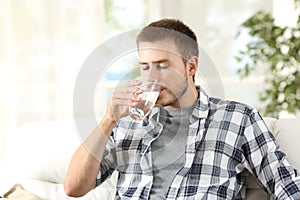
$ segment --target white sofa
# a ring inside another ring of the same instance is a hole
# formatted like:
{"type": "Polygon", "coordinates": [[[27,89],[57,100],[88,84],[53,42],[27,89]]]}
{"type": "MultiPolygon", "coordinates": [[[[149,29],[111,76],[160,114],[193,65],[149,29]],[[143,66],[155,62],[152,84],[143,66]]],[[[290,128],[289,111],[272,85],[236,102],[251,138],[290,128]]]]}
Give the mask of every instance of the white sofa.
{"type": "Polygon", "coordinates": [[[43,122],[38,122],[28,123],[16,129],[16,130],[11,136],[9,140],[8,148],[6,149],[2,163],[0,167],[0,196],[1,196],[17,183],[21,184],[25,190],[34,194],[42,199],[53,200],[76,199],[84,200],[101,199],[106,200],[114,199],[115,195],[115,187],[117,178],[117,174],[115,174],[105,183],[93,190],[83,197],[79,198],[71,198],[66,195],[63,188],[63,182],[70,159],[76,148],[80,145],[81,141],[74,123],[72,120],[61,120],[63,121],[43,122]]]}
{"type": "MultiPolygon", "coordinates": [[[[29,191],[42,199],[58,200],[65,199],[74,199],[65,195],[62,183],[72,154],[79,145],[81,141],[77,133],[74,123],[70,120],[65,121],[45,122],[36,122],[26,124],[17,129],[15,133],[11,135],[9,144],[0,167],[0,196],[9,190],[14,184],[18,183],[22,185],[26,191],[29,191]]],[[[278,120],[270,118],[265,119],[268,126],[279,142],[283,151],[287,152],[287,157],[290,163],[298,169],[300,169],[300,159],[298,159],[298,149],[300,138],[300,134],[298,130],[300,122],[300,118],[296,119],[284,119],[278,120]]],[[[114,173],[112,177],[103,184],[79,199],[84,200],[92,199],[113,200],[115,196],[115,186],[117,179],[117,173],[114,173]]],[[[246,187],[247,189],[247,200],[267,199],[268,195],[260,189],[255,180],[251,177],[247,179],[246,187]]]]}

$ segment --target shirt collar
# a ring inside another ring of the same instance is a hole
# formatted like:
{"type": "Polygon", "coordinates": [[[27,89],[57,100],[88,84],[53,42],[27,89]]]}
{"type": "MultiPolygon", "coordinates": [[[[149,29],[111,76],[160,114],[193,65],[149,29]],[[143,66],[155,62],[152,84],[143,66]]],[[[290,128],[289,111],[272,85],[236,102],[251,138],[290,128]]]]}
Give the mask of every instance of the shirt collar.
{"type": "Polygon", "coordinates": [[[197,102],[196,103],[195,107],[193,111],[192,116],[196,117],[197,118],[206,118],[208,117],[209,109],[209,97],[204,90],[200,86],[196,86],[197,89],[199,93],[197,102]]]}

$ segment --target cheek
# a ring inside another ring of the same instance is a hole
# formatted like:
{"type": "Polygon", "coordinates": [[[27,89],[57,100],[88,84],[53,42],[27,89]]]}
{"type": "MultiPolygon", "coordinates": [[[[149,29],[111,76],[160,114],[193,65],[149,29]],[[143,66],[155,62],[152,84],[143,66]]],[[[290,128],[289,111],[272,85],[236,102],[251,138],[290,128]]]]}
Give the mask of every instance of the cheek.
{"type": "Polygon", "coordinates": [[[174,69],[170,69],[169,71],[170,72],[164,75],[168,77],[168,79],[171,79],[175,81],[177,80],[181,80],[185,78],[186,74],[185,68],[184,66],[180,66],[174,69]]]}
{"type": "Polygon", "coordinates": [[[181,72],[176,71],[173,69],[169,69],[164,71],[163,71],[160,73],[161,81],[166,83],[168,85],[176,83],[176,81],[181,80],[183,78],[183,74],[181,74],[181,72]]]}
{"type": "Polygon", "coordinates": [[[186,82],[186,78],[184,73],[182,74],[180,74],[177,72],[173,73],[169,73],[164,76],[161,81],[163,85],[166,85],[164,86],[170,89],[174,89],[180,86],[185,82],[186,82]]]}

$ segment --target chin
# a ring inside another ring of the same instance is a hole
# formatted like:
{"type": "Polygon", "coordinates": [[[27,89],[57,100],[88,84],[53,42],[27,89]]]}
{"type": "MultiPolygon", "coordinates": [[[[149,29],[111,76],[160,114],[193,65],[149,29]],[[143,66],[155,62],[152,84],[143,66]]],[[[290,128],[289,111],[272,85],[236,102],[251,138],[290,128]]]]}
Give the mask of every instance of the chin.
{"type": "Polygon", "coordinates": [[[167,106],[169,106],[175,103],[177,100],[176,96],[171,92],[167,90],[165,90],[165,89],[161,91],[159,96],[156,102],[156,104],[157,104],[164,107],[167,106]]]}
{"type": "Polygon", "coordinates": [[[157,104],[163,107],[173,105],[176,101],[178,99],[174,98],[159,98],[156,103],[157,104]]]}

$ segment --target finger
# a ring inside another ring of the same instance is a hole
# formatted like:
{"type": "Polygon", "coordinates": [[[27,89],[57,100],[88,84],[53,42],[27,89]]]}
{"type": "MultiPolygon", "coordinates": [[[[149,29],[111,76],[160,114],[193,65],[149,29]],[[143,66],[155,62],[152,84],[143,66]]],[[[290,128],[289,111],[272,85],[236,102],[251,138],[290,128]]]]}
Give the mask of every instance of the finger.
{"type": "Polygon", "coordinates": [[[120,101],[141,101],[142,98],[139,96],[135,94],[131,93],[125,93],[127,94],[121,93],[116,93],[111,96],[111,101],[113,102],[117,100],[120,101]]]}
{"type": "Polygon", "coordinates": [[[140,94],[144,92],[142,89],[138,88],[136,88],[134,93],[136,94],[140,94]]]}
{"type": "Polygon", "coordinates": [[[139,102],[133,101],[129,101],[128,104],[128,106],[133,107],[135,107],[138,103],[139,102]]]}
{"type": "Polygon", "coordinates": [[[141,97],[134,95],[132,95],[131,98],[127,98],[119,97],[121,98],[116,97],[112,98],[112,106],[115,107],[125,106],[130,107],[135,107],[142,99],[141,97]]]}
{"type": "Polygon", "coordinates": [[[126,96],[131,95],[133,94],[138,95],[144,92],[143,91],[143,90],[137,87],[124,87],[122,88],[117,88],[113,91],[113,95],[116,96],[126,96]]]}
{"type": "Polygon", "coordinates": [[[134,87],[139,87],[137,86],[141,85],[142,82],[138,80],[128,80],[130,81],[120,82],[118,83],[117,88],[121,88],[134,87]]]}
{"type": "Polygon", "coordinates": [[[129,100],[127,99],[122,99],[114,98],[116,99],[112,99],[112,106],[115,107],[124,106],[128,106],[129,104],[129,100]]]}
{"type": "Polygon", "coordinates": [[[132,93],[117,92],[112,94],[112,98],[123,99],[125,99],[130,100],[134,94],[132,93]]]}
{"type": "Polygon", "coordinates": [[[122,87],[118,87],[114,88],[113,92],[116,93],[134,93],[134,92],[138,86],[128,86],[124,87],[126,86],[120,86],[122,87]]]}
{"type": "Polygon", "coordinates": [[[143,91],[139,89],[138,89],[136,90],[134,91],[136,92],[129,92],[131,93],[125,92],[116,92],[112,94],[112,96],[113,98],[124,99],[136,101],[139,101],[140,99],[140,97],[138,95],[142,93],[143,91]]]}

